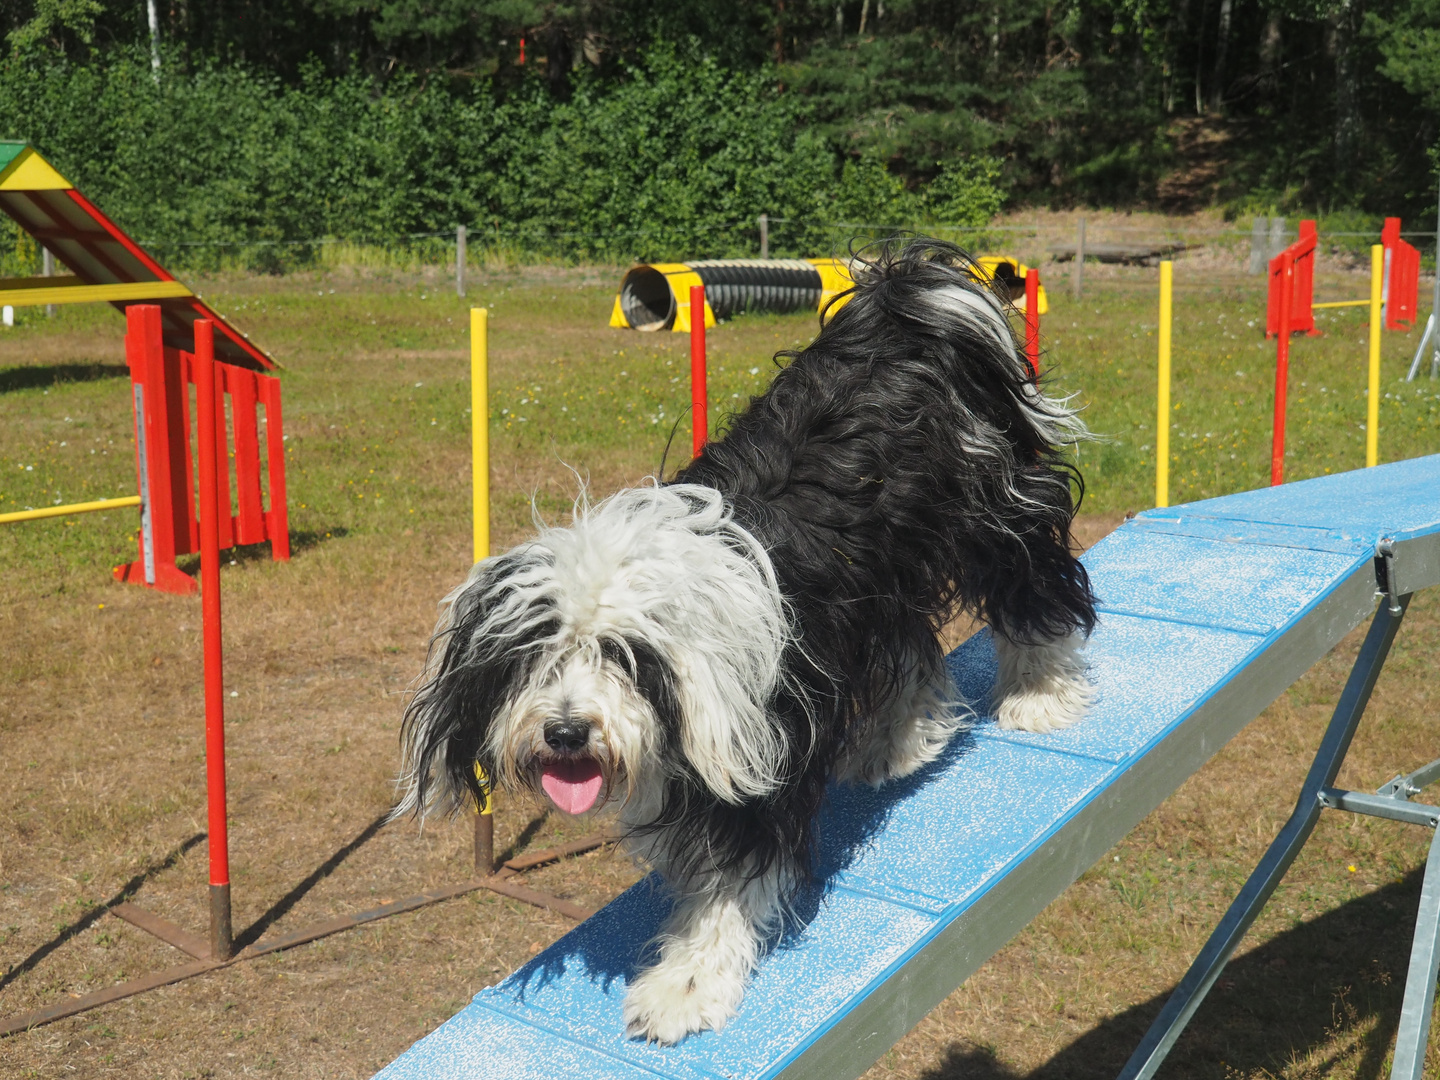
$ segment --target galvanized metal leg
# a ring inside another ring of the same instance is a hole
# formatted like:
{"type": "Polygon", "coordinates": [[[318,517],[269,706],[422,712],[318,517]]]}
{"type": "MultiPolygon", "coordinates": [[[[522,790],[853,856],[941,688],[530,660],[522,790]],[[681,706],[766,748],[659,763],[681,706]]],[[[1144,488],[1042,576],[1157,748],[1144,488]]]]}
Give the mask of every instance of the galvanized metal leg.
{"type": "Polygon", "coordinates": [[[1440,830],[1436,830],[1429,851],[1406,984],[1391,1076],[1393,1080],[1421,1080],[1440,967],[1440,830]]]}
{"type": "Polygon", "coordinates": [[[1410,601],[1408,594],[1397,602],[1385,597],[1376,613],[1303,786],[1296,808],[1229,909],[1205,946],[1120,1074],[1120,1080],[1147,1080],[1154,1075],[1215,982],[1230,957],[1307,840],[1321,812],[1320,792],[1331,785],[1338,773],[1410,601]]]}

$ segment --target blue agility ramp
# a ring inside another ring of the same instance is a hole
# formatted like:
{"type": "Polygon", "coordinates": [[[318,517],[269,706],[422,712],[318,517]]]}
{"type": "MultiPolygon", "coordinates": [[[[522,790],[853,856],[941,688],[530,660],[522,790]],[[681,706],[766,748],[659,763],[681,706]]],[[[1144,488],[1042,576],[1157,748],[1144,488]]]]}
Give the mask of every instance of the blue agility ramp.
{"type": "MultiPolygon", "coordinates": [[[[924,773],[879,790],[835,787],[822,819],[821,883],[802,900],[798,924],[763,960],[735,1019],[721,1033],[703,1033],[668,1049],[625,1038],[621,1013],[626,983],[646,962],[641,950],[663,920],[669,904],[652,878],[638,884],[414,1046],[378,1075],[385,1080],[437,1080],[454,1077],[715,1080],[808,1077],[836,1080],[858,1076],[1353,628],[1373,617],[1372,630],[1326,739],[1333,761],[1318,762],[1296,815],[1315,817],[1323,804],[1422,822],[1426,809],[1405,800],[1430,778],[1422,769],[1388,796],[1361,796],[1330,788],[1411,592],[1440,582],[1440,457],[1431,457],[1141,514],[1084,555],[1103,612],[1088,653],[1099,698],[1088,717],[1073,729],[1047,736],[1002,731],[984,717],[924,773]],[[1398,809],[1364,810],[1356,801],[1383,797],[1398,809]]],[[[1241,899],[1178,994],[1128,1068],[1130,1076],[1150,1076],[1309,831],[1304,826],[1241,899]]],[[[983,715],[994,679],[994,650],[987,632],[956,649],[949,661],[958,688],[983,715]]],[[[1405,1007],[1427,1024],[1435,983],[1434,930],[1428,952],[1430,998],[1405,1007]]],[[[1440,884],[1426,880],[1426,895],[1440,912],[1440,884]]]]}

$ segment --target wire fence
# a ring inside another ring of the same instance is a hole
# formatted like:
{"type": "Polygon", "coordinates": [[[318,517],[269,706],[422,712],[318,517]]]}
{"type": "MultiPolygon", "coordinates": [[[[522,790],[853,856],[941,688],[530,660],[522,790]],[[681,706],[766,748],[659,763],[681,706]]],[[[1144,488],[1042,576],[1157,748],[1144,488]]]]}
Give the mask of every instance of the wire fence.
{"type": "MultiPolygon", "coordinates": [[[[152,237],[140,242],[172,270],[277,272],[351,265],[413,269],[425,266],[455,266],[455,253],[463,243],[469,266],[555,261],[621,263],[725,257],[776,257],[843,256],[872,242],[905,235],[930,235],[955,241],[973,251],[1012,255],[1031,265],[1073,259],[1082,248],[1087,258],[1143,262],[1205,248],[1244,263],[1255,273],[1298,234],[1298,219],[1258,218],[1248,228],[1237,222],[1216,227],[1160,217],[1135,222],[1104,215],[1037,216],[1036,220],[989,223],[832,221],[763,215],[707,223],[700,237],[680,223],[596,230],[485,221],[459,227],[383,235],[318,236],[305,238],[247,237],[186,240],[152,237]]],[[[40,272],[40,248],[17,232],[14,244],[0,244],[0,276],[26,276],[40,272]]],[[[1361,258],[1380,237],[1380,230],[1320,229],[1322,249],[1361,258]]],[[[1399,235],[1423,246],[1430,265],[1435,231],[1407,230],[1399,235]]]]}

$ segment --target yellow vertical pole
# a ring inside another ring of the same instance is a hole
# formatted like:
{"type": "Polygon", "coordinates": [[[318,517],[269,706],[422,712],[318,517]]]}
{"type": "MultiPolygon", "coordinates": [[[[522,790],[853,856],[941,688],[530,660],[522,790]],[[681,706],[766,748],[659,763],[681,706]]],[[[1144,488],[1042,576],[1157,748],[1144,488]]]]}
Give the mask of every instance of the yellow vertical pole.
{"type": "Polygon", "coordinates": [[[1380,372],[1383,289],[1384,249],[1383,245],[1376,245],[1371,248],[1372,264],[1370,306],[1369,347],[1369,368],[1367,406],[1366,445],[1366,467],[1372,467],[1378,464],[1380,372]]]}
{"type": "Polygon", "coordinates": [[[488,310],[482,307],[471,309],[470,332],[471,355],[473,542],[474,562],[488,558],[490,546],[489,448],[488,439],[488,310]]]}
{"type": "MultiPolygon", "coordinates": [[[[471,352],[472,475],[473,517],[473,556],[476,563],[488,557],[490,545],[489,449],[488,432],[488,308],[471,308],[470,330],[471,352]]],[[[477,875],[486,878],[494,873],[494,822],[492,788],[488,777],[477,760],[475,767],[477,780],[483,793],[483,801],[477,807],[474,831],[474,862],[477,875]]]]}
{"type": "Polygon", "coordinates": [[[1160,264],[1160,307],[1158,332],[1159,344],[1157,425],[1156,434],[1156,507],[1168,507],[1171,392],[1171,342],[1173,262],[1164,260],[1160,264]]]}

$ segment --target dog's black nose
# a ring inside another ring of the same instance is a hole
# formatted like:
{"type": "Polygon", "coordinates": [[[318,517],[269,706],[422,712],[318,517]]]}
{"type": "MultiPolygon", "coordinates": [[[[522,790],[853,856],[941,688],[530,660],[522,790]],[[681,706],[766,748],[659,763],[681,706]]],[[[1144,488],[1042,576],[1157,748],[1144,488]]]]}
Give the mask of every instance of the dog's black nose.
{"type": "Polygon", "coordinates": [[[548,722],[543,729],[546,744],[554,751],[558,753],[578,754],[584,751],[588,745],[589,723],[570,719],[548,722]]]}

